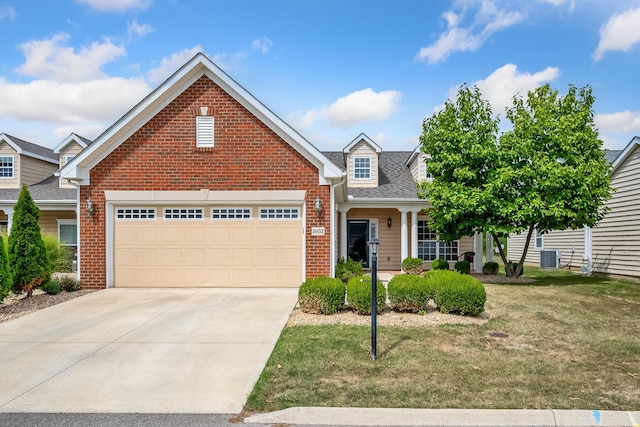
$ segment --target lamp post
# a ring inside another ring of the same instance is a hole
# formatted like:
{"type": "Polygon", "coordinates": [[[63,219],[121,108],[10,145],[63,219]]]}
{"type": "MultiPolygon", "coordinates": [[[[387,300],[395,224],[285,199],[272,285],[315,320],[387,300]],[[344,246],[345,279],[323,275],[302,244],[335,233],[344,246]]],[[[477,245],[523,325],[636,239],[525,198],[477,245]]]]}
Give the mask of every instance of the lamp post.
{"type": "Polygon", "coordinates": [[[371,296],[372,294],[371,303],[371,356],[372,360],[376,360],[377,352],[377,261],[378,249],[380,242],[378,238],[374,236],[368,243],[370,247],[372,264],[372,287],[371,296]]]}

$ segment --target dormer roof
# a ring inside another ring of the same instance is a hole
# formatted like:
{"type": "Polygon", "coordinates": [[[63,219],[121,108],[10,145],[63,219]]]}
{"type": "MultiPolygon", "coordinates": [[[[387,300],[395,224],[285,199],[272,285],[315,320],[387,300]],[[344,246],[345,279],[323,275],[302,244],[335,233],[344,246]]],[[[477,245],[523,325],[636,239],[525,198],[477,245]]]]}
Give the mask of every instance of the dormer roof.
{"type": "Polygon", "coordinates": [[[1,133],[0,136],[0,142],[3,141],[12,147],[18,154],[30,157],[48,162],[57,164],[59,160],[58,156],[51,149],[26,141],[5,133],[1,133]]]}
{"type": "Polygon", "coordinates": [[[365,134],[361,133],[343,149],[343,153],[347,153],[357,144],[361,141],[364,141],[373,148],[375,152],[379,154],[382,150],[380,146],[377,144],[365,134]]]}
{"type": "Polygon", "coordinates": [[[79,145],[84,149],[85,148],[92,143],[92,141],[79,135],[75,133],[72,133],[54,147],[53,152],[58,154],[67,146],[73,142],[77,143],[79,145]]]}

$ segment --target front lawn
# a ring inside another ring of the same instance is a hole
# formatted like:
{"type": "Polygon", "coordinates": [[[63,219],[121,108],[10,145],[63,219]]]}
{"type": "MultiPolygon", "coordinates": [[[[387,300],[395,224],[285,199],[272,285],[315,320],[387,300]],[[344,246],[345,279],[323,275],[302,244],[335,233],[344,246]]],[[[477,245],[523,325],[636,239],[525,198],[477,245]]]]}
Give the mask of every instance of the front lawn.
{"type": "Polygon", "coordinates": [[[268,363],[247,402],[246,411],[271,411],[296,406],[409,407],[418,408],[527,408],[640,410],[640,284],[604,278],[585,278],[568,273],[548,273],[529,268],[527,274],[539,281],[527,284],[486,284],[488,308],[494,315],[488,323],[480,325],[447,325],[416,327],[378,327],[378,361],[370,360],[370,327],[337,325],[287,327],[283,332],[268,363]]]}

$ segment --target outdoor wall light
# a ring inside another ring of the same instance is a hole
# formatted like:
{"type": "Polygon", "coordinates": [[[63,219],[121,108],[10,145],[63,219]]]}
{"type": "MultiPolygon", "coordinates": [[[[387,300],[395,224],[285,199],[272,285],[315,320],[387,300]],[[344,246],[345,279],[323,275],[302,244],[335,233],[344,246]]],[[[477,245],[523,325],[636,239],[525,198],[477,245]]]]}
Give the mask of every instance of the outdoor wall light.
{"type": "Polygon", "coordinates": [[[86,201],[85,209],[89,214],[90,215],[94,215],[95,213],[95,206],[93,201],[90,196],[89,196],[86,201]]]}
{"type": "Polygon", "coordinates": [[[314,202],[314,210],[319,214],[322,210],[322,202],[320,198],[318,197],[317,196],[314,202]]]}
{"type": "Polygon", "coordinates": [[[392,221],[391,217],[388,217],[387,224],[389,229],[390,229],[392,225],[392,221]]]}

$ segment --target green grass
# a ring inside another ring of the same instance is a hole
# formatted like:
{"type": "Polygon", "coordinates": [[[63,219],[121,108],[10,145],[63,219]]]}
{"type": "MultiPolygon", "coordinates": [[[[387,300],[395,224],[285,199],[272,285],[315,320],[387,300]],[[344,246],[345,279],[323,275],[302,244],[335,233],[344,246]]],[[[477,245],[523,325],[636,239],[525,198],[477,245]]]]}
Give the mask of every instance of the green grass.
{"type": "Polygon", "coordinates": [[[424,327],[380,327],[378,338],[378,360],[370,361],[370,327],[343,326],[294,326],[284,330],[246,405],[247,411],[271,411],[293,406],[337,406],[447,408],[535,408],[640,410],[640,284],[603,278],[587,278],[570,274],[542,272],[529,268],[526,275],[536,275],[538,282],[531,284],[487,284],[487,307],[493,315],[488,323],[481,325],[444,325],[424,327]],[[495,331],[509,336],[504,338],[491,336],[495,331]]]}

